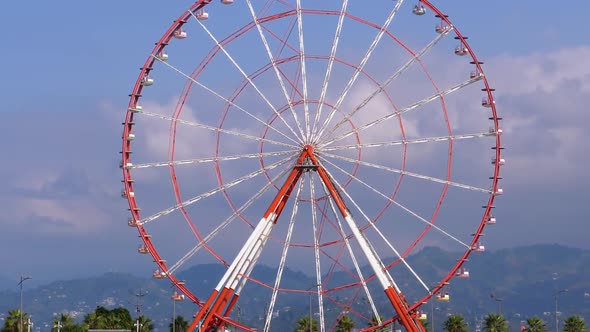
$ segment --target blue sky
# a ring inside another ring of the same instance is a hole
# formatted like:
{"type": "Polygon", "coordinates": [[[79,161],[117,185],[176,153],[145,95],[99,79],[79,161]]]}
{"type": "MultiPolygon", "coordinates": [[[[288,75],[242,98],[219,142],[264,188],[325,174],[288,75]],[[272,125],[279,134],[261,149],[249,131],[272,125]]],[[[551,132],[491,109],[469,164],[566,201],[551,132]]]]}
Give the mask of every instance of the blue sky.
{"type": "MultiPolygon", "coordinates": [[[[133,1],[69,2],[55,3],[41,2],[35,6],[22,2],[6,4],[0,14],[4,64],[0,112],[0,149],[5,154],[0,169],[0,207],[4,212],[0,219],[2,251],[0,258],[6,263],[0,275],[16,279],[20,273],[31,274],[37,281],[114,271],[148,275],[153,267],[151,262],[136,254],[137,236],[126,224],[126,205],[120,198],[120,171],[118,167],[120,132],[129,93],[140,67],[157,39],[190,2],[133,1]]],[[[470,36],[470,44],[485,63],[486,74],[497,90],[498,109],[505,120],[506,167],[504,173],[506,193],[498,203],[499,225],[486,233],[487,248],[492,249],[537,243],[556,243],[590,249],[587,210],[589,178],[586,171],[590,146],[587,105],[590,95],[590,38],[585,22],[590,3],[583,2],[564,4],[547,1],[526,2],[498,1],[477,2],[462,0],[440,4],[463,33],[470,36]]]]}

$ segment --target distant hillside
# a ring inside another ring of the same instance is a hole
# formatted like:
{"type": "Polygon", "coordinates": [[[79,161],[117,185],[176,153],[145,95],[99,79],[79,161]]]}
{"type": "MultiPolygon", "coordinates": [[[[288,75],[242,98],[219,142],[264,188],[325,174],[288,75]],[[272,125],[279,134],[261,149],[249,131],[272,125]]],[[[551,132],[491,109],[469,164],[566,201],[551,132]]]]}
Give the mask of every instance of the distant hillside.
{"type": "MultiPolygon", "coordinates": [[[[581,314],[590,320],[590,251],[554,245],[537,245],[483,253],[469,262],[471,278],[453,281],[451,287],[452,301],[435,306],[435,322],[441,323],[448,312],[461,312],[469,321],[496,310],[497,303],[490,299],[490,292],[502,298],[502,311],[514,325],[527,317],[538,315],[549,321],[553,321],[555,286],[569,291],[560,295],[559,306],[564,315],[581,314]],[[559,274],[558,285],[552,278],[555,272],[559,274]]],[[[26,305],[25,310],[32,314],[38,327],[50,321],[54,313],[69,312],[81,319],[98,305],[109,307],[126,306],[135,316],[136,292],[148,293],[142,297],[142,312],[152,318],[161,331],[165,330],[172,316],[171,290],[168,282],[149,278],[139,278],[128,274],[108,273],[101,276],[91,278],[59,281],[25,291],[26,305]]],[[[427,247],[409,258],[409,262],[422,275],[436,278],[446,272],[443,268],[457,256],[434,247],[427,247]]],[[[211,264],[192,266],[178,275],[180,279],[186,280],[189,287],[202,294],[208,294],[224,271],[222,266],[211,264]]],[[[288,312],[283,312],[274,327],[278,330],[292,327],[293,322],[305,314],[309,308],[306,295],[296,294],[290,297],[280,298],[276,308],[289,308],[288,312]]],[[[254,285],[245,290],[241,300],[243,311],[242,321],[257,324],[268,299],[260,296],[262,287],[254,285]]],[[[285,269],[282,287],[304,289],[315,283],[315,279],[300,272],[285,269]]],[[[9,290],[0,291],[0,317],[10,309],[19,307],[19,296],[13,281],[6,280],[9,290]]],[[[266,266],[258,266],[253,273],[255,277],[265,282],[272,282],[277,269],[266,266]]],[[[190,318],[194,313],[195,307],[186,301],[177,303],[176,312],[190,318]]],[[[338,271],[332,278],[338,282],[345,281],[350,276],[338,271]]],[[[410,276],[400,273],[395,276],[402,283],[410,276]]]]}

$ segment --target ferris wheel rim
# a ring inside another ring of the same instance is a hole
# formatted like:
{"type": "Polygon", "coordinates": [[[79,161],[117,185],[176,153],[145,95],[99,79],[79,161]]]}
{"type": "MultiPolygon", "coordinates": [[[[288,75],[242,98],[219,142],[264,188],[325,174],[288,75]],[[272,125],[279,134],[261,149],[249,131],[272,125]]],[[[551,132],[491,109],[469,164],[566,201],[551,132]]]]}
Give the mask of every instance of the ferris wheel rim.
{"type": "MultiPolygon", "coordinates": [[[[152,56],[147,60],[137,81],[132,94],[130,96],[129,109],[138,103],[142,88],[140,81],[143,76],[150,73],[148,68],[157,60],[152,56]]],[[[422,300],[429,300],[444,284],[450,280],[459,269],[468,257],[472,250],[468,249],[449,273],[440,283],[438,288],[434,288],[431,295],[427,296],[422,300]]],[[[488,201],[483,215],[477,230],[471,244],[473,246],[477,243],[485,225],[486,218],[489,216],[495,199],[495,195],[491,194],[488,201]]],[[[147,233],[142,227],[138,227],[139,232],[145,244],[150,248],[150,252],[161,269],[165,270],[166,266],[158,255],[156,249],[152,244],[147,233]]],[[[190,16],[183,15],[171,26],[155,48],[153,54],[159,47],[164,48],[162,40],[166,40],[166,44],[172,37],[172,33],[182,26],[190,16]]],[[[495,103],[493,103],[493,95],[486,76],[484,75],[482,79],[485,85],[485,89],[491,104],[491,109],[495,127],[497,130],[499,127],[498,119],[495,103]]],[[[460,40],[463,45],[469,50],[469,54],[473,60],[478,71],[484,73],[481,64],[477,59],[474,53],[465,39],[454,26],[454,32],[460,40]]],[[[129,158],[125,158],[125,153],[129,151],[125,143],[125,137],[131,129],[127,124],[131,122],[132,113],[128,111],[126,117],[126,123],[123,138],[123,163],[129,162],[129,158]]],[[[442,18],[447,24],[452,25],[447,16],[443,14],[433,5],[429,1],[424,0],[419,1],[442,18]]],[[[133,197],[128,198],[132,216],[136,220],[140,220],[139,215],[139,210],[133,197]]],[[[498,187],[499,172],[500,166],[497,162],[494,167],[493,184],[493,190],[496,191],[498,187]]],[[[126,186],[133,181],[129,169],[123,168],[123,175],[126,186]]],[[[190,8],[199,9],[204,8],[210,1],[203,0],[196,3],[190,8]]],[[[496,135],[496,159],[500,160],[500,135],[496,135]]],[[[177,286],[182,286],[178,280],[174,281],[174,274],[168,275],[177,286]]],[[[187,289],[186,291],[193,295],[192,300],[197,303],[201,302],[187,289]]],[[[410,309],[416,309],[422,303],[416,302],[410,309]]],[[[444,188],[443,192],[447,191],[448,183],[444,188]]],[[[407,254],[413,250],[414,244],[407,254]]],[[[227,264],[227,262],[220,260],[223,263],[227,264]]],[[[173,169],[174,165],[170,167],[173,169]]]]}

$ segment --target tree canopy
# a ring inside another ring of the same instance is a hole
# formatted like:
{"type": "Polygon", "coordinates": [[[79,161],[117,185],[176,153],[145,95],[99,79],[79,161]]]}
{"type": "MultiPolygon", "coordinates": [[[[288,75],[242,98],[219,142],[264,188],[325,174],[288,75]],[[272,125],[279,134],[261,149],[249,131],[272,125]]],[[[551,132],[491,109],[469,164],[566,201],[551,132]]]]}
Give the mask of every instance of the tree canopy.
{"type": "Polygon", "coordinates": [[[467,332],[468,330],[467,324],[463,316],[459,314],[454,314],[450,316],[449,316],[445,322],[444,323],[444,330],[448,332],[467,332]]]}

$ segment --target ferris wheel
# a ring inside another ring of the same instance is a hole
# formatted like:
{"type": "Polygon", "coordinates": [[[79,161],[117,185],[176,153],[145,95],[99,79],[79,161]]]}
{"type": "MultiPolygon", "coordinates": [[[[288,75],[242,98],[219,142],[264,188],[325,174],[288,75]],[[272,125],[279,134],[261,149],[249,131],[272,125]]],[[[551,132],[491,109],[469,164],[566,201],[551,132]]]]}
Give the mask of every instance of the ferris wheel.
{"type": "Polygon", "coordinates": [[[449,16],[429,1],[377,0],[373,1],[251,0],[198,0],[179,16],[160,38],[143,65],[130,96],[122,137],[123,196],[128,200],[131,216],[127,224],[137,229],[142,242],[138,253],[151,255],[157,266],[154,278],[170,280],[179,292],[174,296],[195,302],[195,317],[190,329],[280,330],[283,323],[307,317],[310,330],[333,330],[346,318],[359,329],[374,330],[398,322],[409,331],[426,331],[420,322],[427,316],[421,305],[434,300],[446,301],[468,275],[468,256],[484,251],[483,228],[496,223],[494,201],[503,192],[499,184],[502,164],[501,128],[491,87],[479,59],[449,16]],[[218,272],[183,280],[181,271],[205,262],[218,272]],[[294,311],[308,303],[309,313],[294,311]]]}

